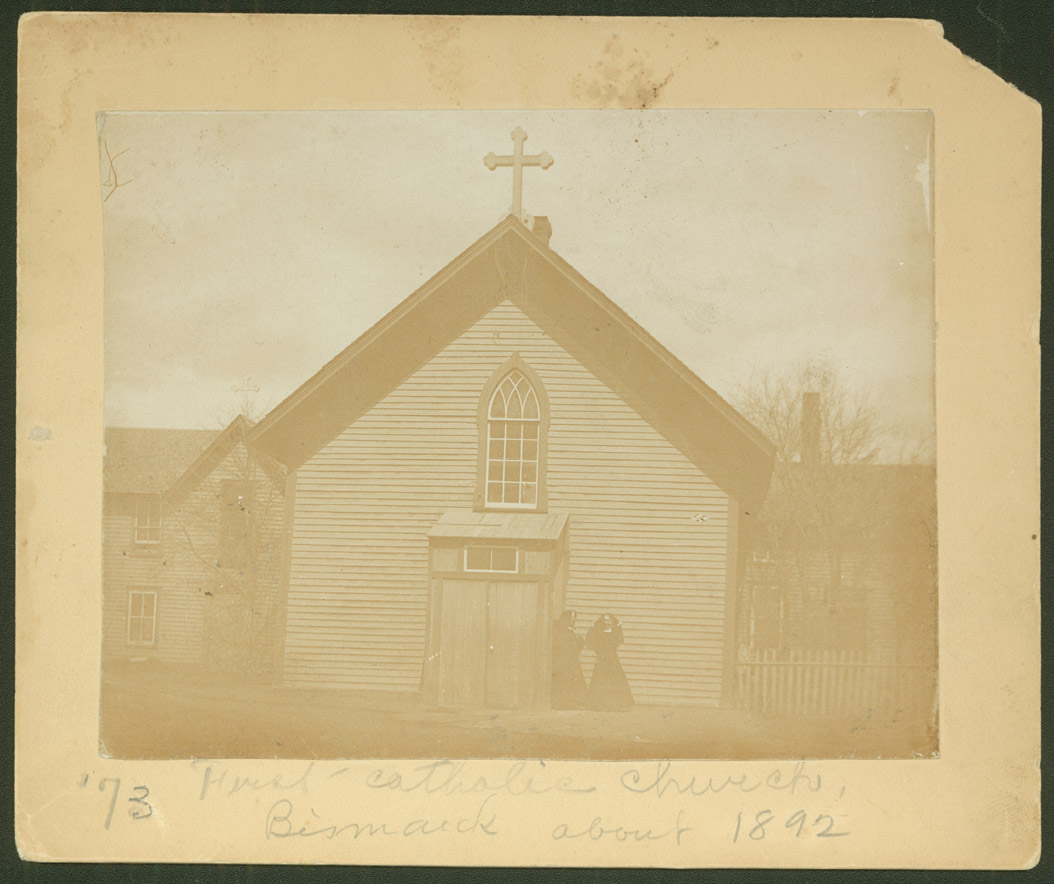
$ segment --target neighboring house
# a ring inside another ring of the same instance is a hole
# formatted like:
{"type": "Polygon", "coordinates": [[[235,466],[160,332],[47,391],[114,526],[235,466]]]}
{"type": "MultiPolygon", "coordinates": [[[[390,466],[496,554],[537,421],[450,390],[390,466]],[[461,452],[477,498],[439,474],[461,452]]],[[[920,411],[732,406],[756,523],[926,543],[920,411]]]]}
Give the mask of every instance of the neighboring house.
{"type": "MultiPolygon", "coordinates": [[[[806,444],[798,461],[778,464],[751,536],[738,607],[740,614],[737,626],[739,702],[755,711],[781,714],[879,717],[933,724],[937,677],[937,585],[936,474],[933,464],[826,463],[816,446],[806,444]]],[[[816,393],[807,393],[802,410],[817,422],[816,393]]],[[[803,427],[802,439],[817,438],[803,427]]]]}
{"type": "Polygon", "coordinates": [[[286,685],[421,692],[426,701],[455,706],[545,706],[548,702],[552,620],[565,608],[578,611],[580,633],[607,611],[622,620],[626,640],[619,653],[635,697],[641,703],[714,704],[731,701],[734,688],[735,605],[742,564],[740,541],[768,486],[773,449],[750,423],[548,247],[549,221],[536,217],[531,230],[511,214],[317,373],[252,429],[250,442],[288,468],[279,674],[286,685]]]}
{"type": "Polygon", "coordinates": [[[239,416],[223,432],[163,429],[107,428],[105,432],[103,584],[103,660],[154,659],[170,663],[203,664],[244,673],[269,674],[274,658],[278,565],[284,480],[276,466],[249,453],[244,440],[249,424],[239,416]]]}
{"type": "Polygon", "coordinates": [[[742,594],[740,641],[754,649],[826,650],[853,651],[875,662],[934,662],[936,649],[936,605],[935,468],[930,465],[879,464],[817,467],[822,476],[810,478],[808,466],[789,464],[786,479],[774,478],[749,554],[742,594]],[[801,505],[795,489],[805,482],[838,487],[842,502],[837,532],[823,532],[818,524],[809,524],[809,508],[801,505]],[[795,532],[779,532],[764,520],[766,510],[794,506],[802,516],[795,532]]]}

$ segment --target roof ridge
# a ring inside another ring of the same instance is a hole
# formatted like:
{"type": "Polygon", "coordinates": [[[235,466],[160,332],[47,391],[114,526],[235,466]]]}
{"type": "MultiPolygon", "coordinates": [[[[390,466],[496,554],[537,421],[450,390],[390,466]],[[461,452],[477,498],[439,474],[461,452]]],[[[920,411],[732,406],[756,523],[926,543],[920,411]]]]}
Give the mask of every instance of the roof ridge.
{"type": "Polygon", "coordinates": [[[599,320],[609,319],[611,330],[605,338],[597,328],[569,324],[566,329],[602,360],[609,345],[629,345],[638,357],[652,359],[659,370],[641,381],[624,375],[619,382],[638,394],[642,405],[655,400],[659,375],[666,375],[666,382],[679,386],[684,402],[674,421],[679,446],[691,459],[723,474],[711,476],[727,490],[735,486],[747,500],[763,494],[775,449],[757,428],[630,315],[514,217],[506,216],[313,374],[255,425],[248,438],[291,468],[308,456],[319,438],[328,439],[340,420],[351,420],[399,383],[398,374],[432,355],[435,347],[442,347],[442,335],[453,334],[495,298],[512,297],[504,288],[489,294],[490,279],[479,260],[515,232],[516,249],[537,257],[557,287],[566,286],[573,299],[599,320]],[[480,286],[455,293],[452,287],[465,272],[480,286]],[[395,349],[387,360],[378,360],[373,348],[386,341],[395,349]],[[421,340],[408,341],[409,330],[419,326],[428,330],[421,340]],[[319,402],[317,397],[340,392],[333,404],[336,411],[319,402]],[[296,427],[315,426],[310,440],[296,427]],[[716,422],[704,428],[702,421],[716,422]]]}

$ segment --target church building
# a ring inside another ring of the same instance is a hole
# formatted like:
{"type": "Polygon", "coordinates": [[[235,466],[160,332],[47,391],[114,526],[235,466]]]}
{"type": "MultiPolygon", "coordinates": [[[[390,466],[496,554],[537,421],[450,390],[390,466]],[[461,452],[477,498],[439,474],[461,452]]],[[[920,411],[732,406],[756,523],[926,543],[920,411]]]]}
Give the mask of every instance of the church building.
{"type": "MultiPolygon", "coordinates": [[[[734,685],[737,590],[744,570],[744,537],[769,485],[773,447],[749,422],[548,246],[552,228],[546,218],[526,216],[519,203],[522,167],[552,164],[548,155],[523,156],[523,130],[516,130],[512,157],[486,157],[488,167],[512,166],[515,193],[510,213],[283,401],[250,432],[251,445],[285,466],[285,525],[281,561],[277,672],[283,685],[420,693],[425,702],[454,707],[530,708],[549,705],[552,623],[565,609],[577,611],[580,634],[605,612],[621,620],[625,641],[618,652],[636,703],[711,704],[730,702],[734,685]]],[[[588,678],[593,660],[588,651],[581,657],[588,678]]]]}

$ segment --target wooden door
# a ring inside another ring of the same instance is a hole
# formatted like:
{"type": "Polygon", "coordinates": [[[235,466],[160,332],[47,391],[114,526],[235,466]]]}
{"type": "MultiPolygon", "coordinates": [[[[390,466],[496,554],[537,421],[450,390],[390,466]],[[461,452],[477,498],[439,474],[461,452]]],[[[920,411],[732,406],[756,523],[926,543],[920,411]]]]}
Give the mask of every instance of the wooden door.
{"type": "Polygon", "coordinates": [[[538,692],[538,663],[542,649],[538,646],[543,637],[537,625],[539,583],[509,581],[505,582],[496,581],[488,584],[487,594],[486,705],[497,708],[519,708],[534,705],[538,692]]]}
{"type": "Polygon", "coordinates": [[[464,706],[483,706],[486,700],[487,622],[487,583],[475,580],[445,579],[442,588],[438,689],[438,702],[443,705],[464,706]]]}
{"type": "Polygon", "coordinates": [[[438,669],[438,702],[443,705],[467,707],[520,708],[537,704],[540,695],[539,672],[545,638],[538,616],[540,584],[536,582],[464,580],[447,578],[442,582],[438,669]]]}

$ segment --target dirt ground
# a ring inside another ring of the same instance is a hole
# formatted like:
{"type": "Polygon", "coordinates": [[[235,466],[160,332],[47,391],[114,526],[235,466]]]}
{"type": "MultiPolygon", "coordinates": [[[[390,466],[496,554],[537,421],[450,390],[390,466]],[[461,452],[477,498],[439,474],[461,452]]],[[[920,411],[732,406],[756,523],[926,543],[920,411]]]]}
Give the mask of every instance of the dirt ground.
{"type": "Polygon", "coordinates": [[[108,669],[101,682],[100,737],[102,754],[119,758],[551,758],[597,760],[684,758],[728,759],[853,757],[860,758],[930,756],[936,744],[931,730],[913,722],[829,721],[753,718],[737,708],[638,706],[617,713],[580,710],[455,710],[423,705],[416,695],[328,690],[314,691],[224,680],[201,672],[139,667],[108,669]]]}

